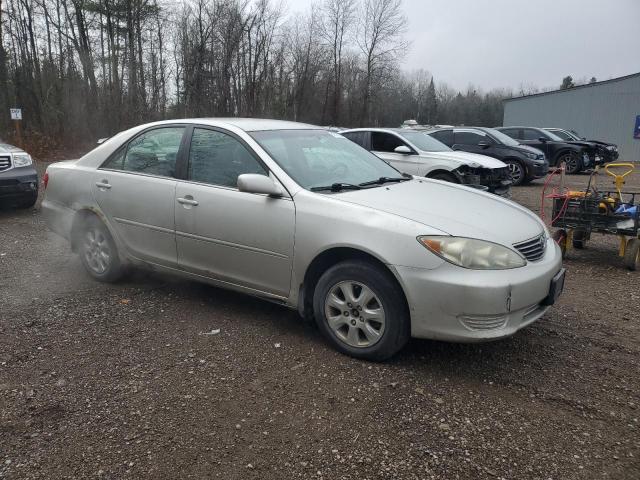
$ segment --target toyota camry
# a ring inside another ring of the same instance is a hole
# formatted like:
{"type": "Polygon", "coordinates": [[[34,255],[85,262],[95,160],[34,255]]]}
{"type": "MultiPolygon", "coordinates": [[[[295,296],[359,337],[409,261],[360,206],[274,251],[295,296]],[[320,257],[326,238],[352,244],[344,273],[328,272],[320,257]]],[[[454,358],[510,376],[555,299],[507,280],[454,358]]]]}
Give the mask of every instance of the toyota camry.
{"type": "Polygon", "coordinates": [[[115,135],[78,160],[51,164],[44,176],[45,194],[41,209],[49,227],[69,240],[90,275],[99,281],[115,282],[132,266],[148,267],[250,294],[297,309],[303,317],[313,319],[329,342],[341,352],[360,358],[382,361],[399,351],[410,337],[458,341],[483,341],[507,337],[540,318],[561,294],[564,278],[560,250],[537,215],[513,202],[469,187],[400,173],[375,155],[338,134],[310,125],[274,120],[221,118],[166,121],[139,126],[115,135]]]}

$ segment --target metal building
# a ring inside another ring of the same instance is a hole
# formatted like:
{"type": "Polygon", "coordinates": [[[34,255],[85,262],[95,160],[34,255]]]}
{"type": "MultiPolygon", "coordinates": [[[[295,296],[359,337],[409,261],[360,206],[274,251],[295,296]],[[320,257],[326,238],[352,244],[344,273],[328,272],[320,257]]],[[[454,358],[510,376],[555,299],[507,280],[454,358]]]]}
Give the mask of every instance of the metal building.
{"type": "Polygon", "coordinates": [[[559,90],[509,99],[505,100],[503,126],[514,126],[553,127],[575,130],[579,135],[590,139],[606,141],[617,144],[620,152],[619,161],[640,161],[640,73],[563,90],[559,90]]]}

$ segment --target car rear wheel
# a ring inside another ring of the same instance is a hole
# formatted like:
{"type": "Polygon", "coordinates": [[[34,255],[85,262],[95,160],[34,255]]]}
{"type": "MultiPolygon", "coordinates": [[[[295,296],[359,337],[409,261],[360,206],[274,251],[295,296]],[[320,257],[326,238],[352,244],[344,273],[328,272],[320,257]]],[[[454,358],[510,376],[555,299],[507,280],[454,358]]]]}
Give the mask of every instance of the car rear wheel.
{"type": "Polygon", "coordinates": [[[566,169],[566,173],[571,174],[575,174],[579,172],[582,168],[580,160],[576,154],[572,152],[567,152],[560,155],[558,159],[557,164],[559,166],[563,163],[565,163],[566,169]]]}
{"type": "Polygon", "coordinates": [[[526,170],[524,166],[519,160],[508,159],[503,162],[507,165],[512,179],[512,186],[518,186],[524,184],[527,180],[526,174],[526,170]]]}
{"type": "Polygon", "coordinates": [[[121,278],[125,271],[124,266],[121,261],[114,241],[108,230],[100,220],[93,216],[86,219],[80,233],[79,246],[79,251],[82,262],[85,268],[90,275],[96,279],[103,282],[114,282],[121,278]]]}
{"type": "Polygon", "coordinates": [[[410,322],[404,294],[389,272],[385,272],[382,268],[365,261],[346,261],[333,266],[324,273],[319,280],[314,293],[314,317],[322,333],[335,348],[345,354],[358,358],[375,361],[382,361],[394,355],[405,345],[410,336],[410,322]]]}

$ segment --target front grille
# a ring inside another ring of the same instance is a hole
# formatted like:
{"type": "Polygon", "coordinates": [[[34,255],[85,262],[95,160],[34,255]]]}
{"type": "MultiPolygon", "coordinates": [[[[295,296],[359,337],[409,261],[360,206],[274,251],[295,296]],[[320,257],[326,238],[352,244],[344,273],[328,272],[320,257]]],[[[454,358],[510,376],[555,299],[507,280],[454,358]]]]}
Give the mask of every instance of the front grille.
{"type": "Polygon", "coordinates": [[[544,254],[546,246],[546,240],[544,234],[542,234],[534,238],[513,245],[527,260],[531,261],[535,261],[540,259],[544,254]]]}
{"type": "Polygon", "coordinates": [[[0,171],[8,170],[11,166],[11,157],[7,156],[0,156],[0,171]]]}

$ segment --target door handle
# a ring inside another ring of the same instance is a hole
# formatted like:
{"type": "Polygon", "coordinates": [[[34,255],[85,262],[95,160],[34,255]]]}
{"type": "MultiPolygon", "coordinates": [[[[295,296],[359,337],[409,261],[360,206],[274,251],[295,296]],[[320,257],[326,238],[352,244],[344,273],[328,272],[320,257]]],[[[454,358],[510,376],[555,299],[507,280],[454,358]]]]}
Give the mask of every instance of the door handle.
{"type": "Polygon", "coordinates": [[[184,205],[196,206],[200,203],[199,202],[195,200],[189,194],[188,196],[182,197],[177,198],[178,203],[184,205]]]}
{"type": "Polygon", "coordinates": [[[99,182],[96,182],[96,186],[101,189],[110,189],[111,187],[107,180],[103,180],[99,182]]]}

